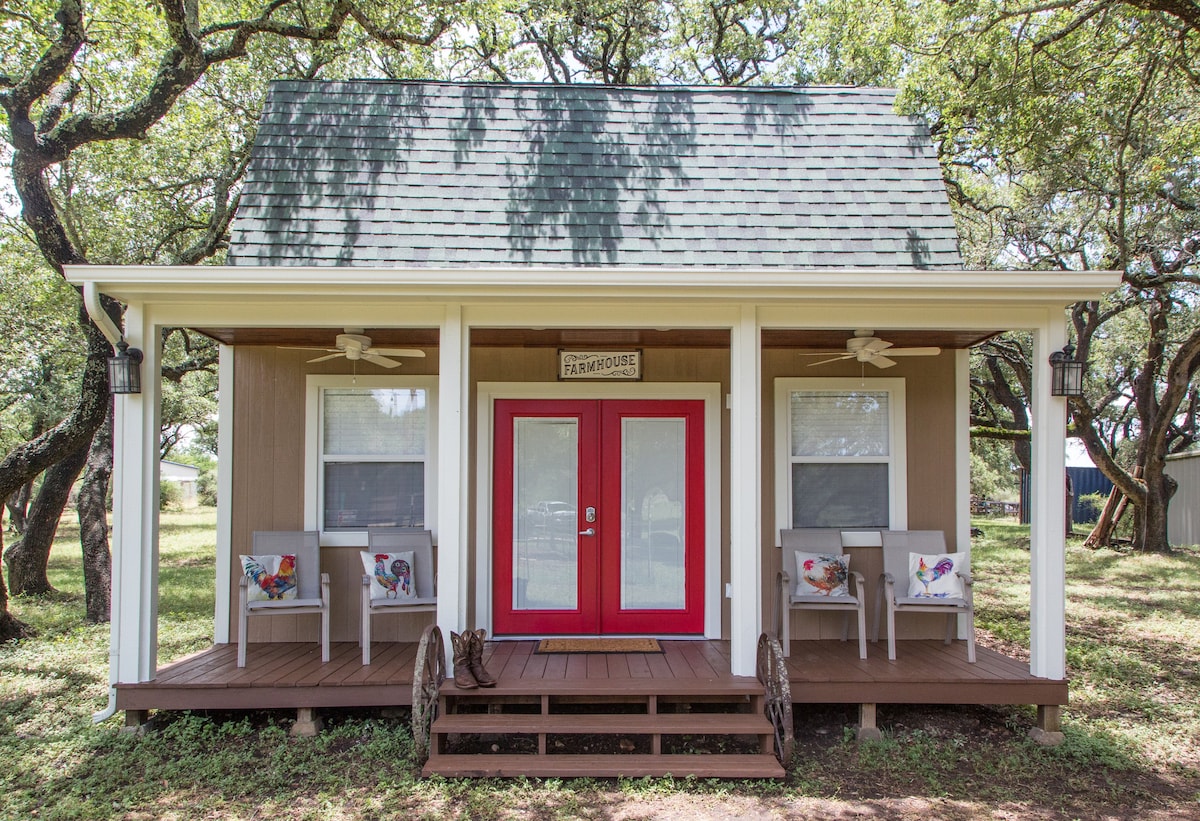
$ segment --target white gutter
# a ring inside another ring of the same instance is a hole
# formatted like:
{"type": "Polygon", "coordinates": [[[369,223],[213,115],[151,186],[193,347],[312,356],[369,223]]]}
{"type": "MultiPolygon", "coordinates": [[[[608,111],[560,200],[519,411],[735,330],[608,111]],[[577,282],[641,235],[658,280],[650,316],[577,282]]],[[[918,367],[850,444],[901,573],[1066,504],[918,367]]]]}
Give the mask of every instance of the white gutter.
{"type": "Polygon", "coordinates": [[[88,314],[110,343],[115,346],[123,338],[123,334],[103,308],[101,301],[101,296],[98,283],[89,280],[83,283],[83,293],[84,301],[88,314]]]}
{"type": "Polygon", "coordinates": [[[1067,303],[1106,292],[1120,284],[1119,271],[981,271],[889,269],[794,269],[570,267],[499,266],[483,268],[415,268],[338,266],[87,266],[65,266],[66,280],[78,284],[94,283],[110,296],[128,302],[192,302],[198,295],[212,299],[244,300],[255,295],[270,299],[314,297],[337,300],[376,296],[401,296],[432,299],[477,296],[523,299],[587,298],[620,300],[666,298],[766,301],[826,298],[881,302],[909,299],[955,303],[1002,300],[1018,304],[1054,301],[1067,303]]]}

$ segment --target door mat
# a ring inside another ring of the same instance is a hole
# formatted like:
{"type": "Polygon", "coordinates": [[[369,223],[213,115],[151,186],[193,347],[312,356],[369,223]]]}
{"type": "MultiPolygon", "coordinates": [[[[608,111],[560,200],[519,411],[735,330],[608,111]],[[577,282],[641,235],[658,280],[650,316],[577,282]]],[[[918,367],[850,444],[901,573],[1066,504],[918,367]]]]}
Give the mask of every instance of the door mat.
{"type": "Polygon", "coordinates": [[[660,643],[655,638],[587,638],[577,639],[566,638],[562,639],[542,639],[536,649],[536,653],[663,653],[660,643]]]}

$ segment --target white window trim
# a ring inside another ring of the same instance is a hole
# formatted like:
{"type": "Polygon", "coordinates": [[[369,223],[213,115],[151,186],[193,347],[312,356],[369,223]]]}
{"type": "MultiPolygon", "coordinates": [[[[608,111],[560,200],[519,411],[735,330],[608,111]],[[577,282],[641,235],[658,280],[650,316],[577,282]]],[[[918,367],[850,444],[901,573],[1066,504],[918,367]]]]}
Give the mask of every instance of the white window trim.
{"type": "MultiPolygon", "coordinates": [[[[790,394],[794,391],[886,391],[889,395],[889,437],[891,445],[889,460],[889,529],[907,530],[907,440],[905,382],[904,378],[851,377],[779,377],[775,381],[775,545],[779,545],[779,531],[791,527],[792,496],[790,394]]],[[[875,457],[858,461],[880,462],[875,457]]]]}
{"type": "Polygon", "coordinates": [[[437,376],[389,375],[374,375],[364,376],[311,374],[306,377],[305,445],[304,464],[304,529],[320,531],[320,543],[324,546],[367,546],[367,530],[327,532],[323,530],[321,494],[322,481],[320,437],[321,433],[321,398],[323,389],[332,388],[392,389],[415,388],[426,391],[427,407],[426,453],[424,474],[425,488],[424,512],[426,528],[436,532],[437,494],[437,422],[438,418],[437,389],[437,376]]]}

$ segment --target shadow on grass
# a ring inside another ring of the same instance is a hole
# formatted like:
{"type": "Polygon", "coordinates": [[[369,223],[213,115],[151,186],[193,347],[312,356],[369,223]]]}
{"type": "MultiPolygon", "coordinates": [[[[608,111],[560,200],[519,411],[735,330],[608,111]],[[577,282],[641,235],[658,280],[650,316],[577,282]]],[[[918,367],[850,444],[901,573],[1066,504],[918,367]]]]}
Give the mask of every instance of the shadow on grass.
{"type": "Polygon", "coordinates": [[[281,805],[299,797],[341,794],[382,782],[396,786],[414,782],[411,739],[405,720],[389,720],[369,715],[326,716],[327,729],[315,738],[299,739],[289,737],[285,711],[231,714],[158,713],[154,729],[143,733],[126,733],[107,728],[75,728],[79,740],[72,746],[73,765],[58,770],[53,777],[39,779],[35,787],[24,794],[26,812],[41,808],[40,819],[124,817],[128,812],[157,812],[179,794],[197,797],[189,806],[174,807],[172,814],[184,818],[212,817],[224,810],[234,814],[251,807],[281,805]]]}

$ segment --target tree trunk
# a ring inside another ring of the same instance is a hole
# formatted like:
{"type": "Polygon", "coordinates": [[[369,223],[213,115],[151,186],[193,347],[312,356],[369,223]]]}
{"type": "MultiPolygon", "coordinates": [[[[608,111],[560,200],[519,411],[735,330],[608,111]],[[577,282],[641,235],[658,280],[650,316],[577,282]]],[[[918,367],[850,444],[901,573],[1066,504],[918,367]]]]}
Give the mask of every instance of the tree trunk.
{"type": "MultiPolygon", "coordinates": [[[[0,573],[0,644],[26,636],[30,632],[27,625],[14,617],[8,610],[9,596],[3,573],[0,573]]],[[[3,528],[0,528],[0,553],[3,549],[3,528]]]]}
{"type": "Polygon", "coordinates": [[[1156,480],[1147,480],[1146,504],[1139,512],[1139,527],[1135,529],[1134,544],[1135,549],[1148,552],[1169,552],[1170,546],[1168,535],[1168,510],[1169,502],[1177,488],[1177,482],[1165,473],[1160,473],[1156,480]]]}
{"type": "Polygon", "coordinates": [[[26,530],[22,539],[10,547],[4,555],[8,571],[11,590],[15,594],[44,595],[53,591],[47,573],[49,556],[58,525],[72,488],[87,459],[88,446],[78,448],[46,471],[39,492],[30,507],[26,530]]]}
{"type": "Polygon", "coordinates": [[[109,545],[106,500],[113,464],[113,417],[111,407],[108,416],[95,434],[87,459],[87,467],[79,492],[77,504],[83,560],[86,606],[86,620],[95,623],[107,622],[110,618],[111,572],[111,555],[109,545]]]}
{"type": "MultiPolygon", "coordinates": [[[[81,310],[80,318],[88,345],[88,357],[85,365],[78,404],[66,418],[53,428],[12,450],[0,462],[0,498],[6,499],[22,486],[55,463],[74,454],[80,457],[79,464],[81,468],[94,432],[103,421],[111,400],[108,390],[107,359],[113,350],[100,331],[81,310]]],[[[8,612],[9,591],[0,578],[0,640],[22,636],[28,632],[27,627],[8,612]]]]}
{"type": "Polygon", "coordinates": [[[19,535],[24,534],[28,515],[28,507],[32,494],[32,480],[24,485],[8,498],[5,503],[9,516],[10,530],[19,535]]]}

